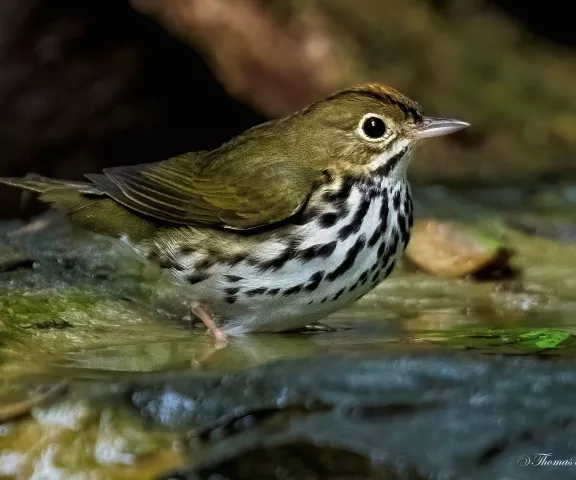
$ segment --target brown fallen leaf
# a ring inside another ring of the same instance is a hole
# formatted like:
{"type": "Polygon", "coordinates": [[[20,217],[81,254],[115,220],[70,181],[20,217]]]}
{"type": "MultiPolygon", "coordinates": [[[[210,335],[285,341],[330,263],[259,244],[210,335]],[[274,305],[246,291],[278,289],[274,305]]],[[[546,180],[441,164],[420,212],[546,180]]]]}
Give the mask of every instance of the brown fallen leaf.
{"type": "Polygon", "coordinates": [[[421,270],[442,277],[464,277],[470,275],[478,276],[478,279],[489,279],[491,270],[499,272],[496,276],[502,278],[516,273],[508,262],[512,253],[509,249],[503,247],[498,240],[480,233],[469,227],[456,222],[433,219],[425,219],[415,222],[410,243],[406,251],[406,257],[421,270]]]}

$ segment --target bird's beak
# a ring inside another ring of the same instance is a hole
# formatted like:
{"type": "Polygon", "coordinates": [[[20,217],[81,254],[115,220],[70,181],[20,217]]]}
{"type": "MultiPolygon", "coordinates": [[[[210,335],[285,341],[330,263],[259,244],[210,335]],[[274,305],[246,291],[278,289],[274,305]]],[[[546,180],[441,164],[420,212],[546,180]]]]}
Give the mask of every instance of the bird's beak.
{"type": "Polygon", "coordinates": [[[423,122],[418,124],[414,129],[412,135],[414,139],[419,139],[442,136],[453,133],[470,126],[470,124],[466,122],[454,119],[431,117],[424,117],[423,122]]]}

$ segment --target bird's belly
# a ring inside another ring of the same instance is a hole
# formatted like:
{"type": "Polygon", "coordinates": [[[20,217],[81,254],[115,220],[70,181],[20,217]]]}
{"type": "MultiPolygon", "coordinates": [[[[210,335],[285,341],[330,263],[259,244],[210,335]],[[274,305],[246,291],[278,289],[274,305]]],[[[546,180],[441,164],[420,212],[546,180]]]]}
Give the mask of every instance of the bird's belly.
{"type": "MultiPolygon", "coordinates": [[[[379,214],[382,210],[380,201],[388,201],[387,197],[370,203],[361,222],[347,235],[342,234],[342,229],[349,225],[354,212],[329,228],[321,230],[311,228],[300,232],[302,240],[294,252],[282,258],[283,252],[277,252],[277,262],[269,261],[264,266],[247,260],[212,273],[208,279],[193,285],[192,297],[208,304],[225,330],[232,335],[253,331],[281,331],[299,328],[316,321],[356,300],[372,289],[392,272],[396,258],[403,252],[408,235],[405,222],[398,222],[398,215],[405,212],[390,211],[384,219],[379,214]]],[[[259,249],[267,251],[268,245],[262,244],[259,249]]]]}
{"type": "MultiPolygon", "coordinates": [[[[308,266],[303,264],[288,267],[275,273],[277,277],[264,282],[259,272],[248,269],[238,269],[238,273],[260,286],[252,288],[242,288],[236,293],[233,304],[226,290],[220,287],[220,294],[210,299],[215,313],[223,321],[225,329],[231,334],[253,331],[281,331],[299,328],[317,321],[357,300],[373,288],[391,273],[398,251],[382,257],[378,257],[378,248],[371,248],[363,251],[356,259],[353,266],[344,274],[331,280],[324,273],[324,278],[316,288],[315,275],[319,272],[334,271],[334,267],[340,265],[346,256],[336,249],[333,257],[324,261],[311,262],[308,266]],[[263,291],[262,283],[269,286],[263,291]]],[[[214,278],[214,286],[223,283],[214,278]]],[[[213,292],[218,290],[217,286],[213,292]]]]}

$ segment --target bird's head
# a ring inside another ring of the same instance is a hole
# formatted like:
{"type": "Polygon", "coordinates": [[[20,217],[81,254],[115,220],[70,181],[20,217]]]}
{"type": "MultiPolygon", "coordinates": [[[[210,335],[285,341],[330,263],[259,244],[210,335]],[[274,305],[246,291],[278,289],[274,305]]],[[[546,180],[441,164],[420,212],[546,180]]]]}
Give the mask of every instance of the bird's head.
{"type": "Polygon", "coordinates": [[[316,167],[356,176],[377,175],[400,178],[404,176],[413,148],[423,139],[450,134],[470,125],[466,122],[448,118],[423,117],[419,105],[396,90],[379,84],[367,84],[337,92],[284,120],[290,123],[290,133],[285,136],[298,153],[300,161],[313,163],[316,167]]]}

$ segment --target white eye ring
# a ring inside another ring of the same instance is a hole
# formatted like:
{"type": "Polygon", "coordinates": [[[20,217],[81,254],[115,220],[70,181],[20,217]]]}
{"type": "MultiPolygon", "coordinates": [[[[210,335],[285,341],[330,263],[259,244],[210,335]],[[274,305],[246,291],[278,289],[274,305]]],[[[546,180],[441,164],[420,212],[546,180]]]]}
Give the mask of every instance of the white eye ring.
{"type": "Polygon", "coordinates": [[[388,130],[385,118],[380,115],[373,113],[365,114],[360,121],[357,128],[357,133],[365,140],[372,142],[380,142],[387,136],[388,130]]]}

